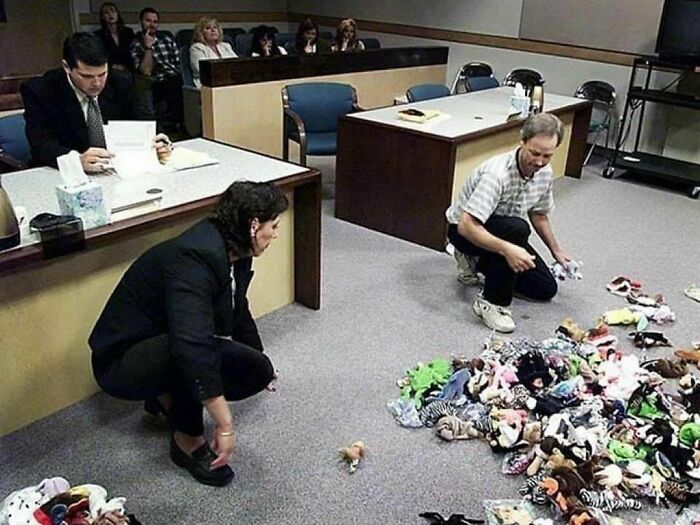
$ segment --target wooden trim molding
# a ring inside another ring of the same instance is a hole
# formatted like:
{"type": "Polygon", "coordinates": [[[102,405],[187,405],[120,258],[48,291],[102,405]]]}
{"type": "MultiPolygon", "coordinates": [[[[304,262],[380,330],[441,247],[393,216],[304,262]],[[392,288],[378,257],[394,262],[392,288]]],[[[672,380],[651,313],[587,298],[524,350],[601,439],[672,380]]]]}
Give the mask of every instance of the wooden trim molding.
{"type": "MultiPolygon", "coordinates": [[[[220,23],[243,22],[258,22],[262,21],[271,22],[285,22],[289,21],[289,14],[286,12],[268,12],[260,11],[254,12],[232,11],[208,13],[211,16],[215,17],[220,23]]],[[[205,13],[198,11],[192,11],[188,12],[161,12],[161,22],[164,24],[179,23],[191,23],[193,26],[205,13]]],[[[79,20],[81,25],[99,25],[99,14],[96,12],[80,13],[79,20]]],[[[139,24],[138,12],[122,12],[122,16],[126,24],[139,24]]]]}
{"type": "MultiPolygon", "coordinates": [[[[533,40],[442,29],[358,19],[356,20],[361,31],[367,31],[438,40],[474,45],[506,49],[542,54],[627,66],[631,66],[633,61],[638,55],[627,53],[533,40]]],[[[335,27],[342,19],[334,17],[316,16],[307,14],[290,12],[289,17],[289,22],[299,22],[310,16],[320,25],[335,27]]]]}

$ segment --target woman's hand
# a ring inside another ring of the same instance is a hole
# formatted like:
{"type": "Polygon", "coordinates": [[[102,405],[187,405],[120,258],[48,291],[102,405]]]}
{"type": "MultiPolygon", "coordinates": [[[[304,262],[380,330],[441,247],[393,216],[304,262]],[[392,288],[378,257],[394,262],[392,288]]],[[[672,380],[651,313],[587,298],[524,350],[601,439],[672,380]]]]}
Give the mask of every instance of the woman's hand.
{"type": "Polygon", "coordinates": [[[210,468],[213,470],[227,465],[230,461],[234,453],[236,445],[236,439],[233,431],[229,426],[229,430],[222,430],[218,426],[212,444],[212,448],[218,455],[216,459],[211,463],[210,468]]]}

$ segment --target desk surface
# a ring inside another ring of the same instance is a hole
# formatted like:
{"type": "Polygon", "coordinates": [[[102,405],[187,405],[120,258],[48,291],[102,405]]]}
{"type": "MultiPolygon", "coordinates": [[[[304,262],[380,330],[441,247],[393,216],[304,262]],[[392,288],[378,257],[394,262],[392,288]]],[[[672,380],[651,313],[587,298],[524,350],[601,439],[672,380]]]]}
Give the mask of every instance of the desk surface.
{"type": "MultiPolygon", "coordinates": [[[[204,199],[218,196],[235,180],[243,179],[261,182],[273,181],[308,172],[307,168],[291,164],[226,145],[203,139],[194,139],[181,142],[176,145],[204,153],[218,160],[219,164],[174,172],[148,175],[132,180],[122,180],[115,176],[93,176],[89,179],[99,182],[103,187],[106,203],[110,208],[149,196],[147,189],[158,188],[162,190],[159,211],[163,211],[204,199]]],[[[42,167],[8,174],[2,176],[2,183],[15,206],[26,207],[28,219],[41,212],[60,213],[54,187],[62,183],[57,169],[42,167]]],[[[23,234],[20,247],[29,246],[39,242],[38,234],[23,234]]]]}
{"type": "MultiPolygon", "coordinates": [[[[509,98],[512,94],[514,87],[500,87],[459,95],[451,96],[403,105],[387,107],[374,110],[350,114],[346,118],[360,119],[398,128],[416,131],[439,138],[453,140],[507,123],[509,98]],[[397,115],[398,110],[408,108],[439,110],[443,114],[423,124],[400,120],[397,115]]],[[[572,108],[577,105],[584,105],[588,103],[581,99],[553,94],[545,93],[544,102],[544,111],[549,112],[572,108]]]]}

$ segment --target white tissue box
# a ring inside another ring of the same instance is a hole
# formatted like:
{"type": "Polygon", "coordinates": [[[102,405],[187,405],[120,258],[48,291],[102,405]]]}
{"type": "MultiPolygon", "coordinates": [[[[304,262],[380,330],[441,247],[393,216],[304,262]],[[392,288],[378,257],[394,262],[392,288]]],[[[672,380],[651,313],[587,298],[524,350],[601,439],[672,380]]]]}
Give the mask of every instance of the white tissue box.
{"type": "Polygon", "coordinates": [[[528,118],[529,112],[530,98],[526,96],[512,95],[509,99],[509,105],[508,114],[511,115],[519,113],[521,118],[528,118]]]}
{"type": "Polygon", "coordinates": [[[95,182],[92,182],[75,187],[57,186],[56,191],[61,214],[66,215],[72,215],[82,219],[84,229],[92,228],[106,224],[109,222],[110,217],[104,202],[103,193],[101,185],[95,182]]]}

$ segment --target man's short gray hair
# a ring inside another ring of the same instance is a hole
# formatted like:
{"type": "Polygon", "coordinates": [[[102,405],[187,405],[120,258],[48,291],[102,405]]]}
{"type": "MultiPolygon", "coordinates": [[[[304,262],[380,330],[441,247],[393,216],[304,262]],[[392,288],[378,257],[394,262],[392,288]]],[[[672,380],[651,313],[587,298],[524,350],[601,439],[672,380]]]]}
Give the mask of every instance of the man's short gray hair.
{"type": "Polygon", "coordinates": [[[537,113],[527,118],[521,130],[520,135],[523,142],[525,142],[537,135],[553,136],[557,136],[557,146],[562,143],[564,130],[563,124],[559,118],[552,114],[548,113],[537,113]]]}

